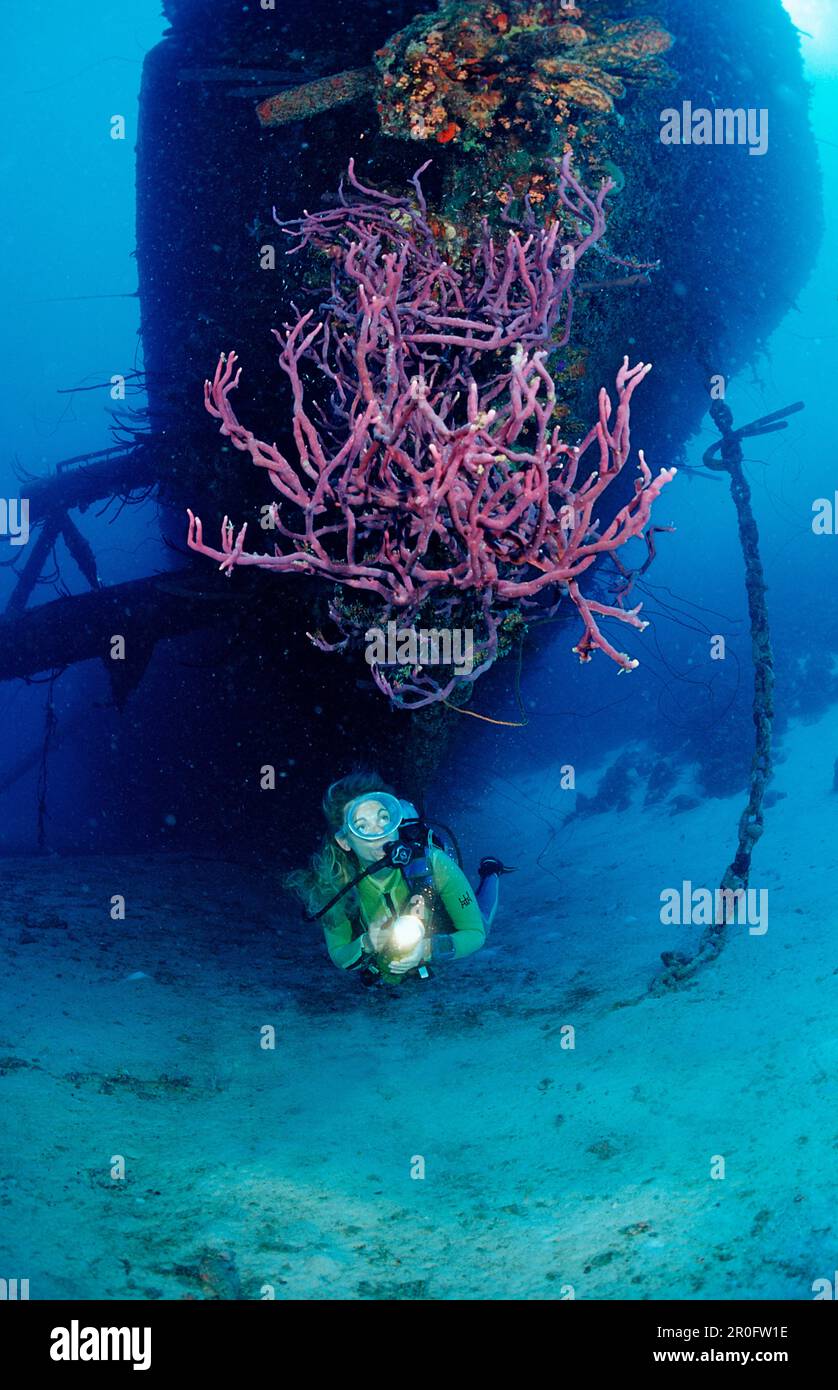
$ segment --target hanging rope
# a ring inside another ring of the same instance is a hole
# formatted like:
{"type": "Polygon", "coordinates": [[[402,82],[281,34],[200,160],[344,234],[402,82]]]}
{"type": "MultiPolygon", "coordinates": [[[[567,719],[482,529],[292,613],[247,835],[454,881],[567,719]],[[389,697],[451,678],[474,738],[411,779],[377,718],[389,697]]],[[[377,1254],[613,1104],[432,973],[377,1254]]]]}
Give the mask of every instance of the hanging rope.
{"type": "Polygon", "coordinates": [[[454,711],[497,726],[516,728],[522,728],[527,727],[529,721],[525,711],[521,691],[521,680],[524,639],[527,630],[523,627],[518,644],[515,683],[515,694],[520,713],[522,717],[520,721],[505,720],[484,715],[464,707],[455,705],[446,699],[441,702],[454,711]]]}
{"type": "Polygon", "coordinates": [[[493,725],[514,728],[525,728],[528,721],[520,722],[499,719],[491,717],[463,707],[455,706],[445,698],[442,703],[459,714],[467,715],[482,721],[493,725]]]}
{"type": "MultiPolygon", "coordinates": [[[[719,399],[710,406],[710,414],[722,437],[704,453],[704,467],[729,473],[745,567],[745,579],[750,620],[754,674],[753,720],[755,728],[755,744],[750,774],[748,799],[739,821],[736,851],[721,880],[721,891],[734,892],[748,888],[753,849],[764,831],[763,806],[765,790],[772,772],[772,743],[774,670],[767,607],[765,601],[766,586],[759,548],[759,535],[751,504],[751,491],[743,470],[742,439],[786,429],[788,416],[804,408],[801,401],[734,431],[732,411],[719,399]]],[[[702,966],[718,956],[725,942],[725,917],[732,914],[733,899],[720,899],[726,906],[726,913],[714,913],[714,922],[705,928],[694,953],[666,952],[661,955],[666,971],[652,983],[651,992],[656,995],[678,987],[702,966]]]]}

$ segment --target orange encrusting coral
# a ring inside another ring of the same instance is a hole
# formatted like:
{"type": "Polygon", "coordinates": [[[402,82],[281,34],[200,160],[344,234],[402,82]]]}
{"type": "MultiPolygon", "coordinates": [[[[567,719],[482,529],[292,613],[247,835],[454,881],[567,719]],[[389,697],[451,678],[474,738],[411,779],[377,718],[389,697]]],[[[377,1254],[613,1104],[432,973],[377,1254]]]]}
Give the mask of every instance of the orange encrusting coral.
{"type": "Polygon", "coordinates": [[[505,9],[484,0],[451,0],[432,16],[420,15],[375,54],[380,77],[379,113],[385,134],[444,143],[456,137],[465,142],[489,138],[496,129],[529,131],[541,113],[553,122],[567,122],[572,109],[611,114],[616,100],[626,95],[625,81],[649,81],[664,77],[668,71],[658,57],[669,49],[673,39],[658,21],[647,17],[615,22],[586,7],[566,9],[553,0],[510,0],[505,9]]]}

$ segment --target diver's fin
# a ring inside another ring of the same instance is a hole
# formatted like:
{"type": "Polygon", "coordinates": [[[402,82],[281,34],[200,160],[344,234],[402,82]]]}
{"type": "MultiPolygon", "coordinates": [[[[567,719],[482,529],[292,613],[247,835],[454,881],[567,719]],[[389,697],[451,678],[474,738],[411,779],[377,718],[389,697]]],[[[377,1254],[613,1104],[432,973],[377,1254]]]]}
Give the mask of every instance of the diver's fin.
{"type": "Polygon", "coordinates": [[[495,857],[484,857],[480,862],[478,871],[480,879],[484,879],[493,874],[502,875],[517,871],[513,867],[505,866],[502,861],[495,857]]]}

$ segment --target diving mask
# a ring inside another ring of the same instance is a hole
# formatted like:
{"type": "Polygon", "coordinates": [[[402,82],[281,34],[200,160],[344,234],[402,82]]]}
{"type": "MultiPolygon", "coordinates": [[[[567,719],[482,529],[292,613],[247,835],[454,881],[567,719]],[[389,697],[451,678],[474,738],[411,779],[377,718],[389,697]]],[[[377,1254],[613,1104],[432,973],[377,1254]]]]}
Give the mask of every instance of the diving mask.
{"type": "Polygon", "coordinates": [[[353,799],[345,809],[342,834],[369,844],[392,839],[397,833],[403,819],[404,814],[401,802],[395,796],[385,792],[369,792],[353,799]]]}

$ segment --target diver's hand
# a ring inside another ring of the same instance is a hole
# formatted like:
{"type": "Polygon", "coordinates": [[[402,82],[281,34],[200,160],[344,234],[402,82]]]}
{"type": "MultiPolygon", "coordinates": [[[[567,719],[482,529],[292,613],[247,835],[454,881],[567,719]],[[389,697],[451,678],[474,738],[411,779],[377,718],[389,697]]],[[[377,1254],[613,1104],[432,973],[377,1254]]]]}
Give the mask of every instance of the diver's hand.
{"type": "Polygon", "coordinates": [[[426,900],[422,894],[418,894],[411,897],[408,904],[407,911],[419,917],[424,925],[427,921],[427,904],[426,900]]]}
{"type": "Polygon", "coordinates": [[[379,925],[373,924],[368,927],[367,931],[362,938],[362,942],[364,950],[372,954],[378,955],[385,947],[387,942],[387,929],[386,925],[379,925]]]}
{"type": "Polygon", "coordinates": [[[423,937],[410,952],[390,961],[387,966],[391,972],[398,975],[403,974],[421,964],[424,960],[426,943],[423,937]]]}

